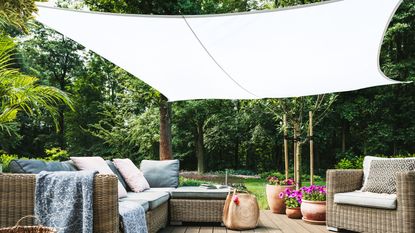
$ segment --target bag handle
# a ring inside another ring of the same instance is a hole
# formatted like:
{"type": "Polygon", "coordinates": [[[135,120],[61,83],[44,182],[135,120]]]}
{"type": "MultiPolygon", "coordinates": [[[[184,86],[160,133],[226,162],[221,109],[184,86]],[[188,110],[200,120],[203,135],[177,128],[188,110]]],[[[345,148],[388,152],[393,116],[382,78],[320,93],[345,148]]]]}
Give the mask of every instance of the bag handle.
{"type": "Polygon", "coordinates": [[[41,226],[40,221],[40,220],[37,216],[33,215],[27,215],[29,216],[25,216],[19,219],[14,227],[15,228],[19,227],[21,222],[26,219],[33,218],[35,219],[39,226],[41,226]]]}

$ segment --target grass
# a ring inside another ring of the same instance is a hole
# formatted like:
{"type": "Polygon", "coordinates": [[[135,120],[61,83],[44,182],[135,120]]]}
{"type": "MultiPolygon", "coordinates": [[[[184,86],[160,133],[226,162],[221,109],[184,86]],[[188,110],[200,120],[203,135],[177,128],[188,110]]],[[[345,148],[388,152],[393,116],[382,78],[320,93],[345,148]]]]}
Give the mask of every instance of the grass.
{"type": "MultiPolygon", "coordinates": [[[[228,179],[229,183],[236,184],[244,184],[248,191],[257,197],[258,202],[261,209],[269,209],[267,201],[265,188],[266,184],[265,180],[260,178],[243,178],[231,176],[228,179]]],[[[203,183],[223,183],[225,177],[221,176],[211,177],[205,177],[202,176],[189,178],[180,177],[180,186],[198,186],[203,183]]],[[[315,185],[325,185],[325,181],[315,182],[315,185]]],[[[302,185],[304,186],[308,186],[310,182],[303,182],[302,185]]]]}

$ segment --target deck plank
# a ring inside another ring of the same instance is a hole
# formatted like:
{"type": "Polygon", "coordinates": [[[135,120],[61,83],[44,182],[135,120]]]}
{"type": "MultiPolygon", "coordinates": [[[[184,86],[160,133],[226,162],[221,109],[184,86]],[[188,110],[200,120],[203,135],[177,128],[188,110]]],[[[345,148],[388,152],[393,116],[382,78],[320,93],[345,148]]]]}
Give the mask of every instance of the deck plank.
{"type": "Polygon", "coordinates": [[[227,231],[226,227],[214,227],[214,231],[212,232],[217,233],[227,233],[227,231]]]}
{"type": "Polygon", "coordinates": [[[185,232],[186,233],[199,233],[200,227],[193,226],[189,226],[189,228],[188,226],[185,232]]]}
{"type": "Polygon", "coordinates": [[[188,227],[182,226],[178,226],[174,227],[174,228],[172,232],[173,233],[185,233],[187,228],[188,227]]]}
{"type": "Polygon", "coordinates": [[[158,233],[329,233],[324,225],[315,225],[306,223],[301,220],[288,219],[285,215],[278,214],[274,214],[270,211],[261,211],[258,227],[252,230],[240,231],[230,230],[220,226],[192,226],[170,226],[158,233]]]}
{"type": "Polygon", "coordinates": [[[213,227],[201,227],[199,231],[199,233],[213,233],[213,227]]]}

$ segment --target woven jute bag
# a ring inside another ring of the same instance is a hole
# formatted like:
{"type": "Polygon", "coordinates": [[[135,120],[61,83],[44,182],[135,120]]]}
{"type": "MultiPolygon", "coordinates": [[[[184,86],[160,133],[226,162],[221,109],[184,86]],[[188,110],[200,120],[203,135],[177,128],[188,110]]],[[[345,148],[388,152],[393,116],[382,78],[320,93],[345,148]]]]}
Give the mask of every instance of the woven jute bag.
{"type": "Polygon", "coordinates": [[[57,231],[55,228],[51,227],[46,227],[39,224],[40,225],[34,226],[21,226],[20,224],[23,220],[28,218],[32,218],[36,219],[37,222],[39,222],[39,220],[36,216],[30,215],[31,216],[26,216],[22,218],[19,220],[18,221],[15,226],[12,227],[0,228],[0,233],[56,233],[57,231]]]}
{"type": "Polygon", "coordinates": [[[224,207],[223,220],[224,225],[229,229],[234,230],[244,230],[253,229],[257,226],[259,219],[260,212],[259,207],[257,200],[255,196],[248,193],[237,193],[235,189],[232,195],[231,192],[229,192],[226,199],[224,207]]]}

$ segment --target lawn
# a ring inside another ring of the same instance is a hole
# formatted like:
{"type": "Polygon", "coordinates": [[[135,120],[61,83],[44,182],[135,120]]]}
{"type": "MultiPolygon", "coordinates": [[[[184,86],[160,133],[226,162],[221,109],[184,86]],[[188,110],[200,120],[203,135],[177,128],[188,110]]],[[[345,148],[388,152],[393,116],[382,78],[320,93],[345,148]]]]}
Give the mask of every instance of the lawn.
{"type": "MultiPolygon", "coordinates": [[[[265,180],[256,176],[228,176],[228,183],[241,187],[241,184],[246,187],[247,191],[253,194],[257,197],[258,202],[261,209],[268,209],[268,207],[265,190],[266,184],[265,180]]],[[[193,173],[182,173],[180,179],[180,186],[197,186],[204,183],[211,183],[224,184],[225,179],[224,175],[216,175],[208,174],[200,175],[193,173]]],[[[317,185],[325,185],[325,181],[314,182],[317,185]]],[[[308,186],[310,182],[306,181],[308,182],[303,182],[302,186],[308,186]]]]}

